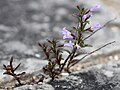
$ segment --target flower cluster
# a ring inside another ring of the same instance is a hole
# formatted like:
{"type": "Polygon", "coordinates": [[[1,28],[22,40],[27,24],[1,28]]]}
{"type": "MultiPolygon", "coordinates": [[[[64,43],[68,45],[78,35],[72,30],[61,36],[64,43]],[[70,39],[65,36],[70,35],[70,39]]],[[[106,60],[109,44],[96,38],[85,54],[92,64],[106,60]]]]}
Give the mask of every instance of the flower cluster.
{"type": "Polygon", "coordinates": [[[75,26],[74,28],[77,33],[76,35],[72,34],[65,26],[62,31],[63,37],[63,39],[67,41],[68,42],[64,43],[65,48],[66,47],[69,47],[74,48],[72,47],[77,46],[78,50],[82,45],[83,48],[83,44],[81,44],[85,41],[82,40],[83,36],[82,38],[83,35],[82,34],[87,31],[93,32],[93,30],[96,30],[101,28],[102,27],[101,24],[98,23],[86,29],[87,24],[89,24],[89,21],[88,20],[93,16],[92,13],[92,12],[97,11],[99,10],[101,6],[98,4],[96,4],[96,5],[89,9],[80,8],[78,5],[77,7],[80,12],[79,13],[78,12],[76,16],[78,20],[79,24],[76,28],[75,26]]]}

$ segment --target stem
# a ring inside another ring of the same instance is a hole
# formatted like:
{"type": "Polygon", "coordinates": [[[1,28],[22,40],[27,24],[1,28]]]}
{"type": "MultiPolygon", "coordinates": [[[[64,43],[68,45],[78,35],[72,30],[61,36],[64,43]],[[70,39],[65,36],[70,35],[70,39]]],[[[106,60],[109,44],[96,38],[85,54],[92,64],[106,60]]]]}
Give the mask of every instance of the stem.
{"type": "Polygon", "coordinates": [[[73,64],[73,66],[88,56],[96,52],[97,51],[98,51],[103,48],[113,43],[115,43],[115,41],[108,43],[95,50],[91,52],[84,56],[76,62],[73,64]]]}
{"type": "Polygon", "coordinates": [[[79,26],[80,30],[78,30],[78,46],[80,44],[82,33],[81,33],[83,29],[83,21],[82,20],[83,14],[80,18],[80,28],[79,26]]]}
{"type": "Polygon", "coordinates": [[[41,46],[41,47],[43,51],[46,56],[46,58],[49,60],[47,61],[51,61],[51,58],[50,60],[49,55],[44,46],[41,46]]]}
{"type": "Polygon", "coordinates": [[[74,58],[75,53],[77,49],[77,48],[76,46],[73,50],[72,55],[70,58],[70,60],[68,62],[67,67],[68,72],[69,70],[70,61],[74,58]]]}
{"type": "Polygon", "coordinates": [[[52,78],[51,80],[52,82],[55,78],[55,77],[53,72],[50,73],[52,73],[51,78],[52,78]]]}
{"type": "Polygon", "coordinates": [[[60,63],[58,63],[59,59],[58,56],[59,58],[59,53],[57,53],[57,47],[59,51],[59,48],[56,46],[57,42],[55,42],[51,45],[53,46],[52,52],[53,51],[56,61],[55,65],[58,64],[60,69],[61,67],[60,63]]]}
{"type": "Polygon", "coordinates": [[[62,72],[62,71],[68,60],[72,54],[71,52],[68,57],[66,59],[61,68],[60,72],[62,72]]]}
{"type": "Polygon", "coordinates": [[[14,76],[14,77],[17,81],[19,85],[23,85],[22,84],[20,80],[17,76],[14,76]]]}
{"type": "Polygon", "coordinates": [[[63,66],[62,66],[60,71],[61,73],[66,64],[68,60],[69,60],[67,67],[69,66],[69,64],[70,60],[72,60],[74,56],[77,49],[77,47],[73,48],[73,50],[66,59],[64,63],[63,62],[63,66]],[[70,59],[69,59],[69,58],[70,58],[70,59]]]}

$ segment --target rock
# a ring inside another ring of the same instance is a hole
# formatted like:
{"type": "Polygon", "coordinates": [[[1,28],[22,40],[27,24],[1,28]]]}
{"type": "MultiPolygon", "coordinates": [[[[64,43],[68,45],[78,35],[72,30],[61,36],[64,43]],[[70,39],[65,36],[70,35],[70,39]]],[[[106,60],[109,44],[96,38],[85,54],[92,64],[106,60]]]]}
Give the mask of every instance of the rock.
{"type": "Polygon", "coordinates": [[[26,85],[12,89],[15,90],[54,90],[54,89],[51,85],[43,83],[44,84],[39,85],[35,84],[37,85],[26,85]]]}
{"type": "MultiPolygon", "coordinates": [[[[86,68],[80,71],[73,72],[70,74],[66,76],[63,75],[62,78],[56,79],[53,81],[46,81],[46,79],[42,82],[44,83],[34,84],[35,83],[28,85],[27,84],[19,87],[14,88],[14,90],[29,90],[27,89],[34,90],[40,90],[38,89],[43,90],[119,90],[120,86],[120,62],[119,60],[115,62],[112,65],[108,63],[109,64],[102,64],[100,69],[98,66],[99,66],[99,65],[88,67],[90,68],[86,68]]],[[[42,72],[38,71],[34,71],[32,75],[36,75],[40,76],[41,75],[40,73],[42,72]]],[[[49,79],[48,77],[47,79],[49,79]]]]}
{"type": "Polygon", "coordinates": [[[120,77],[118,76],[120,72],[120,70],[117,71],[113,69],[113,70],[110,71],[114,73],[113,75],[112,73],[112,77],[109,76],[104,74],[104,73],[108,73],[107,69],[108,71],[108,69],[104,67],[104,66],[103,64],[102,69],[97,69],[96,66],[88,70],[82,71],[83,72],[79,71],[76,72],[71,74],[63,80],[64,79],[60,80],[56,80],[52,82],[49,82],[49,84],[51,84],[55,89],[56,90],[65,90],[63,89],[70,90],[119,90],[120,86],[119,85],[120,81],[120,77]],[[103,70],[106,70],[106,72],[104,71],[103,73],[103,70]]]}
{"type": "MultiPolygon", "coordinates": [[[[68,0],[15,0],[0,0],[0,55],[0,81],[2,81],[1,78],[3,78],[3,66],[1,65],[9,63],[9,58],[12,54],[15,58],[15,59],[13,63],[16,65],[20,62],[21,62],[21,66],[18,72],[25,71],[28,73],[33,72],[37,72],[34,74],[38,74],[41,73],[36,71],[41,69],[45,64],[46,66],[47,61],[40,59],[44,57],[41,50],[37,45],[38,41],[43,42],[47,39],[55,38],[61,40],[62,38],[61,31],[64,26],[69,27],[74,25],[74,18],[72,18],[73,11],[74,13],[75,11],[75,6],[78,5],[84,6],[88,8],[92,6],[96,3],[100,3],[102,7],[99,11],[94,13],[91,21],[91,25],[97,22],[99,22],[104,25],[107,21],[111,20],[116,17],[120,13],[119,6],[120,1],[118,0],[83,0],[76,0],[72,1],[68,0]],[[113,8],[115,9],[110,9],[113,8]]],[[[23,90],[27,89],[36,90],[66,90],[64,89],[71,90],[119,90],[120,88],[120,65],[119,58],[116,53],[114,53],[114,49],[120,51],[120,39],[119,41],[120,35],[120,27],[119,23],[120,21],[119,16],[117,19],[98,32],[90,38],[87,42],[93,45],[93,47],[85,50],[90,51],[99,47],[102,45],[106,44],[107,42],[116,41],[116,43],[105,48],[99,51],[97,54],[102,53],[101,58],[102,59],[112,60],[116,60],[114,64],[113,62],[109,63],[109,62],[105,63],[95,62],[95,65],[92,60],[90,64],[89,62],[89,69],[83,65],[83,67],[78,66],[78,70],[83,69],[80,71],[76,71],[76,73],[73,73],[69,75],[64,75],[63,79],[52,81],[54,82],[45,83],[41,85],[26,85],[19,87],[18,87],[14,90],[23,90]],[[109,51],[117,55],[114,55],[113,54],[104,57],[104,53],[107,54],[108,54],[109,51]]],[[[63,53],[65,58],[66,57],[67,53],[63,53]]],[[[94,59],[95,60],[99,59],[98,58],[98,57],[94,59]]],[[[8,77],[9,78],[4,78],[5,80],[10,78],[8,77]]]]}

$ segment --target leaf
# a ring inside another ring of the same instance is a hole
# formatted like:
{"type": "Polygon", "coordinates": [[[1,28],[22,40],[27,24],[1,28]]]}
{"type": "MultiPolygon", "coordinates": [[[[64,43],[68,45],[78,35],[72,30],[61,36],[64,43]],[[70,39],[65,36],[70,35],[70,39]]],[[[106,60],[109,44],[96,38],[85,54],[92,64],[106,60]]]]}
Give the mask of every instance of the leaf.
{"type": "Polygon", "coordinates": [[[3,65],[4,68],[2,68],[6,70],[7,67],[5,67],[7,66],[3,64],[3,65]]]}
{"type": "Polygon", "coordinates": [[[37,44],[41,47],[42,47],[42,44],[40,43],[37,44]]]}
{"type": "Polygon", "coordinates": [[[51,45],[53,42],[47,39],[47,40],[51,45]]]}
{"type": "Polygon", "coordinates": [[[5,74],[9,74],[6,72],[2,73],[5,74]]]}
{"type": "Polygon", "coordinates": [[[59,55],[59,60],[63,59],[62,58],[62,54],[59,55]]]}
{"type": "Polygon", "coordinates": [[[18,69],[18,67],[22,64],[20,63],[15,69],[14,67],[14,71],[18,69]]]}
{"type": "Polygon", "coordinates": [[[90,22],[88,21],[84,22],[87,24],[90,24],[90,22]]]}
{"type": "Polygon", "coordinates": [[[59,48],[56,53],[58,56],[61,51],[59,48]]]}
{"type": "Polygon", "coordinates": [[[26,74],[26,72],[22,72],[22,73],[16,75],[19,76],[26,74]]]}
{"type": "Polygon", "coordinates": [[[53,67],[52,62],[49,62],[48,64],[48,68],[50,71],[53,67]]]}
{"type": "Polygon", "coordinates": [[[65,45],[61,44],[63,45],[59,45],[56,47],[63,47],[65,45]]]}
{"type": "Polygon", "coordinates": [[[48,52],[47,51],[48,46],[45,44],[43,44],[42,48],[44,52],[48,52]]]}
{"type": "Polygon", "coordinates": [[[86,44],[84,44],[83,47],[92,47],[92,45],[86,44]]]}
{"type": "Polygon", "coordinates": [[[58,58],[57,63],[59,65],[61,65],[60,62],[62,59],[62,54],[60,54],[58,58]]]}
{"type": "Polygon", "coordinates": [[[12,61],[13,63],[13,57],[12,55],[10,62],[10,66],[13,70],[12,61]]]}

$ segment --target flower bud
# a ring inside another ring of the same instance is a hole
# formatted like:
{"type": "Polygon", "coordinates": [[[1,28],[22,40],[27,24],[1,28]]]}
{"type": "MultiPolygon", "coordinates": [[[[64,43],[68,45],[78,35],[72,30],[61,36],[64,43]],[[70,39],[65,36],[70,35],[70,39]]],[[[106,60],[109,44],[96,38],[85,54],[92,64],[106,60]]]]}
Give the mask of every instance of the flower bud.
{"type": "Polygon", "coordinates": [[[80,10],[80,8],[77,4],[77,9],[80,10]]]}

